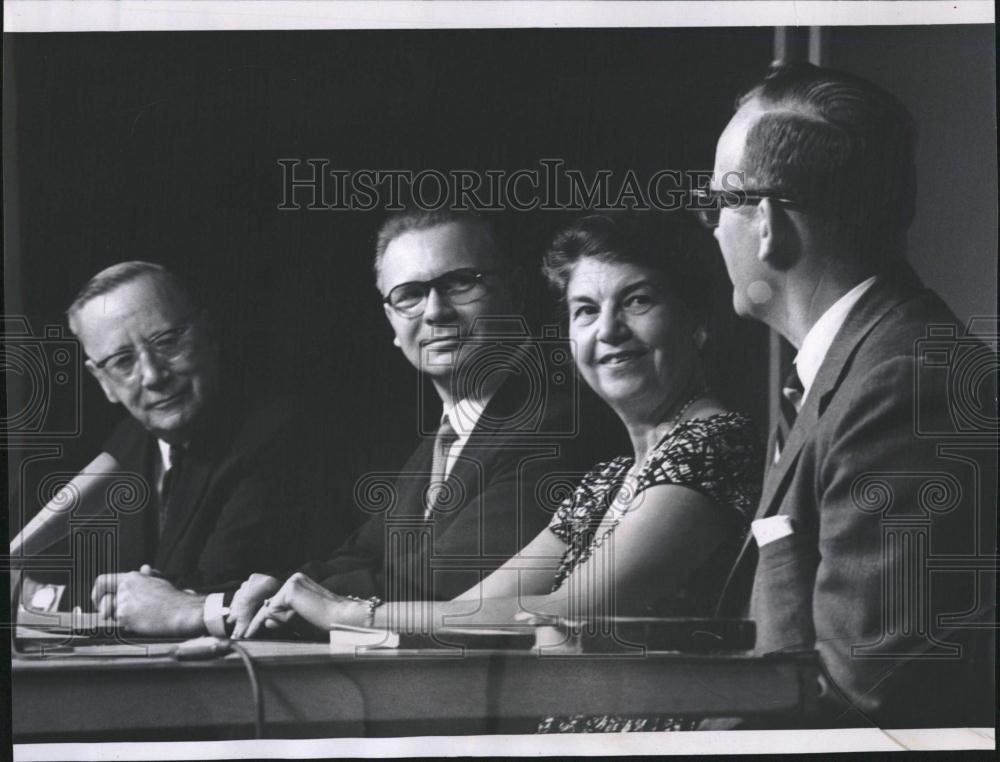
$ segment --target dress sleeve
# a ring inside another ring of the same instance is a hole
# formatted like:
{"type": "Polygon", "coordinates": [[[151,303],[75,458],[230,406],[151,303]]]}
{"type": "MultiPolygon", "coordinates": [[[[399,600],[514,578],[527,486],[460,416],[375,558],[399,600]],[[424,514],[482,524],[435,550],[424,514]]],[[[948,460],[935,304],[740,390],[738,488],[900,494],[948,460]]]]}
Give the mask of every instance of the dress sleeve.
{"type": "Polygon", "coordinates": [[[610,486],[628,465],[628,458],[617,458],[599,464],[586,474],[575,488],[572,495],[562,501],[553,516],[548,527],[554,534],[566,543],[571,544],[575,536],[588,529],[595,521],[599,522],[608,507],[606,496],[610,486]]]}
{"type": "Polygon", "coordinates": [[[564,499],[557,509],[550,522],[548,528],[558,537],[565,542],[569,542],[572,534],[571,523],[571,519],[574,500],[576,495],[576,490],[573,495],[564,499]]]}
{"type": "Polygon", "coordinates": [[[640,480],[639,491],[661,484],[671,484],[689,487],[703,493],[724,509],[735,511],[743,525],[749,525],[759,502],[764,467],[763,446],[751,421],[744,416],[736,414],[722,414],[706,419],[691,421],[674,436],[669,436],[662,442],[640,480]]]}

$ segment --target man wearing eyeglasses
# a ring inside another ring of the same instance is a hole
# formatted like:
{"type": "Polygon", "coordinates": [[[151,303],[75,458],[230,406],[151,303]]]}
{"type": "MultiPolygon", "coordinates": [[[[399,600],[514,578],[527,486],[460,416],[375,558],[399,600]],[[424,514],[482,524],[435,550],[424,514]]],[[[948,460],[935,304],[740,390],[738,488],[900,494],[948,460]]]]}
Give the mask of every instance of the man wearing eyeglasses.
{"type": "MultiPolygon", "coordinates": [[[[390,490],[392,499],[327,560],[303,566],[299,571],[337,593],[369,598],[373,607],[382,600],[446,600],[464,592],[515,554],[548,521],[540,493],[546,480],[580,472],[597,458],[598,439],[581,435],[576,404],[523,358],[531,351],[526,337],[512,342],[501,337],[524,323],[520,317],[522,284],[518,272],[497,240],[494,226],[482,216],[452,212],[405,211],[390,216],[379,231],[375,256],[376,283],[397,346],[409,363],[433,385],[442,408],[435,436],[426,438],[399,472],[390,490]]],[[[264,600],[282,587],[280,578],[254,574],[236,594],[232,606],[233,636],[242,637],[264,600]]]]}
{"type": "MultiPolygon", "coordinates": [[[[372,517],[341,546],[332,545],[325,560],[309,563],[297,569],[338,593],[372,599],[422,600],[448,599],[468,589],[515,554],[550,519],[542,492],[571,479],[598,460],[608,438],[580,436],[577,403],[548,378],[543,367],[527,360],[534,355],[520,315],[521,279],[487,219],[470,213],[413,211],[393,213],[380,229],[375,254],[376,283],[394,338],[408,364],[430,383],[440,403],[438,418],[425,427],[421,443],[399,471],[360,475],[355,488],[356,502],[372,517]]],[[[234,637],[242,636],[267,597],[274,594],[297,567],[289,564],[281,575],[259,568],[239,588],[224,586],[207,595],[177,595],[174,605],[187,611],[158,634],[185,635],[222,631],[234,637]]],[[[413,430],[417,434],[418,413],[415,409],[413,430]]]]}
{"type": "Polygon", "coordinates": [[[87,357],[85,366],[100,385],[109,402],[121,404],[141,427],[156,437],[164,451],[181,446],[190,439],[195,425],[217,392],[219,383],[219,363],[214,340],[203,316],[168,272],[150,263],[128,262],[113,266],[98,274],[81,292],[67,311],[70,329],[78,338],[87,357]]]}
{"type": "Polygon", "coordinates": [[[91,593],[100,613],[114,616],[133,632],[153,634],[166,629],[186,610],[177,604],[177,589],[208,587],[243,577],[264,565],[277,569],[308,557],[296,532],[307,526],[305,484],[294,412],[287,402],[240,401],[232,390],[223,390],[217,341],[207,317],[176,278],[159,265],[139,261],[118,263],[97,274],[85,285],[67,311],[69,326],[82,345],[87,367],[111,403],[121,404],[130,415],[115,430],[104,448],[124,470],[140,475],[149,487],[149,499],[141,511],[117,515],[117,558],[111,569],[106,561],[91,593]]]}
{"type": "MultiPolygon", "coordinates": [[[[990,364],[989,350],[964,334],[955,316],[935,294],[924,288],[904,260],[907,227],[913,219],[915,190],[914,125],[904,106],[892,95],[859,78],[804,64],[777,66],[739,102],[737,111],[718,141],[713,187],[700,198],[716,203],[701,215],[716,237],[732,282],[735,312],[766,323],[798,349],[793,369],[784,384],[781,416],[771,441],[771,457],[753,530],[727,583],[719,613],[756,620],[758,653],[818,650],[824,673],[819,697],[822,713],[809,719],[811,725],[918,727],[993,725],[993,576],[987,559],[995,557],[996,471],[995,446],[970,446],[978,432],[958,430],[951,416],[957,403],[947,375],[918,356],[920,343],[942,329],[990,364]]],[[[996,420],[995,399],[990,392],[970,402],[987,426],[996,420]]]]}

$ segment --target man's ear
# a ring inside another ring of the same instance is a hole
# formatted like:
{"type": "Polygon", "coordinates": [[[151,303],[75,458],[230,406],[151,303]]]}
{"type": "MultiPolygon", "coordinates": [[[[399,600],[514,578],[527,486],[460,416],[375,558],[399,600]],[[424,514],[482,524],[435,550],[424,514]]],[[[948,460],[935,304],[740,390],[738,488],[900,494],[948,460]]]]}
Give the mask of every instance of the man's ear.
{"type": "Polygon", "coordinates": [[[113,386],[105,379],[103,375],[93,362],[87,359],[84,364],[87,369],[90,373],[97,381],[102,389],[108,401],[113,404],[117,404],[121,401],[116,394],[113,386]]]}
{"type": "Polygon", "coordinates": [[[393,330],[394,334],[393,339],[393,345],[397,347],[401,347],[399,338],[395,335],[395,331],[392,327],[392,322],[391,318],[393,313],[391,307],[387,304],[383,304],[383,308],[387,319],[389,321],[391,330],[393,330]]]}
{"type": "Polygon", "coordinates": [[[798,260],[801,249],[798,231],[789,215],[781,205],[768,198],[763,198],[757,206],[756,219],[759,241],[758,259],[772,269],[782,271],[789,269],[798,260]]]}

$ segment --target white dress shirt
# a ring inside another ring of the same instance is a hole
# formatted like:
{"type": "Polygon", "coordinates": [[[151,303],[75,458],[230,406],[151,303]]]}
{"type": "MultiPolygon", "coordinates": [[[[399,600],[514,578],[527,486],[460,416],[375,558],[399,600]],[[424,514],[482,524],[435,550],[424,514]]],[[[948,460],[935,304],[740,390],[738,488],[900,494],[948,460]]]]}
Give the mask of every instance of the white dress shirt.
{"type": "MultiPolygon", "coordinates": [[[[829,307],[814,324],[805,336],[794,360],[796,371],[803,388],[801,394],[792,395],[791,390],[782,389],[782,393],[794,406],[799,412],[829,349],[851,310],[864,293],[876,282],[876,276],[872,276],[852,288],[829,307]]],[[[776,444],[773,455],[773,464],[780,460],[781,449],[776,444]]]]}
{"type": "Polygon", "coordinates": [[[478,399],[464,399],[459,401],[452,406],[445,406],[442,415],[442,421],[446,415],[457,436],[449,449],[444,471],[445,479],[449,476],[465,445],[468,441],[492,396],[492,392],[478,399]]]}
{"type": "Polygon", "coordinates": [[[160,460],[156,465],[156,470],[155,475],[157,495],[162,498],[164,478],[166,473],[171,467],[170,449],[171,445],[157,438],[158,451],[160,455],[160,460]]]}
{"type": "Polygon", "coordinates": [[[827,353],[852,308],[863,295],[876,282],[876,276],[872,276],[855,286],[829,307],[806,334],[794,361],[798,375],[802,383],[803,391],[797,408],[801,408],[802,401],[806,398],[827,353]]]}

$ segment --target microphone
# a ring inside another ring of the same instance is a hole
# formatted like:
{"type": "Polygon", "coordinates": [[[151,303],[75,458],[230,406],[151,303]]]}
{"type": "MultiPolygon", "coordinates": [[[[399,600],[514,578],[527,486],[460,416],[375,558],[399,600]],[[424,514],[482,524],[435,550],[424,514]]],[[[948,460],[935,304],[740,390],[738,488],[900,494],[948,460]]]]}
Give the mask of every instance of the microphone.
{"type": "MultiPolygon", "coordinates": [[[[22,585],[33,564],[31,560],[69,536],[73,522],[95,518],[112,519],[119,514],[131,513],[146,507],[150,493],[150,485],[141,475],[124,470],[117,459],[107,452],[102,452],[61,488],[24,527],[10,543],[11,588],[10,593],[11,613],[17,612],[16,623],[32,626],[56,626],[76,631],[82,628],[90,630],[107,623],[99,620],[96,614],[83,614],[77,610],[68,614],[52,611],[37,614],[19,605],[22,585]]],[[[88,566],[88,558],[76,558],[69,560],[75,568],[88,566]]],[[[50,478],[60,480],[68,475],[53,474],[50,478]]]]}
{"type": "MultiPolygon", "coordinates": [[[[10,559],[16,563],[15,557],[30,558],[40,553],[67,536],[70,530],[70,519],[89,518],[109,511],[109,502],[113,511],[117,496],[121,497],[126,504],[144,503],[146,495],[141,495],[138,501],[135,494],[116,496],[111,487],[125,475],[119,463],[112,455],[102,452],[54,495],[46,504],[25,526],[10,543],[10,559]]],[[[133,479],[123,485],[128,490],[143,491],[138,483],[133,479]]]]}

